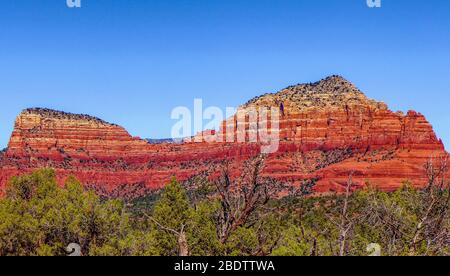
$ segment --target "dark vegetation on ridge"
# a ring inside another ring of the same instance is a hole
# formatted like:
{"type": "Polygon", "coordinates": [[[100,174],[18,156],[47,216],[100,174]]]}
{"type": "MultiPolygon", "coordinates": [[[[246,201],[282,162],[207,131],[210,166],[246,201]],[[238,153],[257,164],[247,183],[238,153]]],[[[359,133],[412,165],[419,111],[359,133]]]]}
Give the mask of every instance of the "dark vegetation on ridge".
{"type": "Polygon", "coordinates": [[[43,117],[59,119],[78,120],[84,120],[97,123],[100,124],[114,126],[118,126],[115,124],[113,124],[105,121],[101,119],[90,115],[82,114],[77,114],[66,112],[51,109],[45,108],[30,108],[23,110],[22,113],[35,114],[43,117]]]}
{"type": "Polygon", "coordinates": [[[277,92],[273,93],[267,93],[256,97],[247,102],[245,105],[255,102],[256,99],[269,95],[275,95],[284,92],[304,93],[317,94],[323,94],[328,93],[331,91],[337,94],[355,92],[363,93],[355,87],[356,86],[343,77],[339,75],[332,75],[313,83],[299,83],[295,85],[291,85],[277,92]]]}
{"type": "Polygon", "coordinates": [[[338,106],[364,103],[377,104],[377,102],[369,99],[352,83],[341,76],[337,75],[333,75],[313,83],[306,83],[289,86],[275,93],[269,93],[253,98],[242,106],[245,107],[262,105],[266,105],[269,103],[275,106],[278,104],[288,102],[295,103],[299,107],[313,107],[324,108],[328,106],[338,106]]]}

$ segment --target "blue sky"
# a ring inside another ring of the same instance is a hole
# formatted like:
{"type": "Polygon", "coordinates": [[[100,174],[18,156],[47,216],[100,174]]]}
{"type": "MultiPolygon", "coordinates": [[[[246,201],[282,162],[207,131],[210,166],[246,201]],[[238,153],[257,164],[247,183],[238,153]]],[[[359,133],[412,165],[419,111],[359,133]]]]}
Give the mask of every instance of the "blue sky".
{"type": "Polygon", "coordinates": [[[449,111],[450,93],[450,0],[382,0],[382,9],[368,9],[365,0],[83,0],[81,9],[68,9],[64,0],[2,0],[0,7],[0,146],[6,146],[17,114],[26,107],[46,107],[77,113],[87,113],[124,126],[132,135],[155,138],[168,137],[174,122],[170,117],[171,110],[178,105],[192,106],[194,98],[203,98],[205,106],[214,105],[221,107],[236,106],[264,92],[273,92],[292,84],[315,81],[331,74],[341,74],[354,83],[370,97],[384,101],[394,110],[416,110],[424,114],[432,123],[438,135],[450,147],[450,116],[449,111]]]}

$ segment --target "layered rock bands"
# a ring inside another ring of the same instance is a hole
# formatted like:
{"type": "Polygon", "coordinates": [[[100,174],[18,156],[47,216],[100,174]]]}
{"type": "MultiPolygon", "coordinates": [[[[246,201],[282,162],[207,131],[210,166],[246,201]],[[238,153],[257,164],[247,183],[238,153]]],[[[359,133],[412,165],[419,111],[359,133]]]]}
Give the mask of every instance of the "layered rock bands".
{"type": "MultiPolygon", "coordinates": [[[[405,181],[409,181],[419,188],[426,184],[424,165],[430,158],[436,159],[447,155],[442,141],[437,138],[430,123],[419,113],[411,111],[406,114],[390,111],[386,104],[369,99],[351,83],[338,76],[332,76],[316,83],[292,86],[274,94],[267,94],[252,100],[239,108],[240,112],[265,107],[277,108],[280,114],[279,133],[280,140],[278,150],[267,156],[264,174],[271,177],[297,185],[306,179],[317,178],[316,193],[323,193],[342,190],[350,174],[357,185],[362,186],[368,183],[384,190],[395,190],[405,181]]],[[[140,196],[152,190],[161,188],[174,176],[182,181],[218,165],[225,160],[229,161],[235,174],[239,174],[244,161],[262,153],[259,143],[219,142],[150,143],[146,140],[130,136],[124,128],[87,115],[79,115],[44,109],[26,109],[18,116],[8,147],[0,156],[0,190],[4,188],[10,177],[45,167],[55,168],[61,182],[70,175],[74,175],[86,185],[102,193],[112,196],[140,196]]],[[[224,122],[222,131],[208,132],[225,138],[227,126],[237,124],[237,115],[224,122]]],[[[245,132],[249,132],[250,126],[245,125],[245,132]]]]}

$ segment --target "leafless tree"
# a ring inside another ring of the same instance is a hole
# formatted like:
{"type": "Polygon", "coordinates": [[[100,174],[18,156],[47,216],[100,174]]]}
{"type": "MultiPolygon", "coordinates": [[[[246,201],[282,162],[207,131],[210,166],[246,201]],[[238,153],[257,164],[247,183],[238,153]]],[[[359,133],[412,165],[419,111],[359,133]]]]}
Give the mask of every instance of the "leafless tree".
{"type": "Polygon", "coordinates": [[[218,234],[221,242],[226,243],[232,233],[240,227],[245,225],[258,209],[266,205],[271,199],[276,197],[280,191],[280,186],[278,182],[270,178],[262,177],[261,175],[264,165],[265,157],[262,155],[246,162],[242,169],[242,173],[240,177],[236,179],[232,179],[229,164],[224,164],[221,177],[213,183],[216,188],[219,196],[221,207],[218,217],[218,234]]]}
{"type": "Polygon", "coordinates": [[[340,214],[338,219],[332,218],[334,217],[329,216],[330,221],[335,224],[339,232],[339,256],[346,256],[347,241],[349,233],[353,228],[356,223],[361,216],[360,214],[356,213],[350,213],[349,210],[350,200],[354,185],[353,180],[353,173],[351,173],[346,184],[345,192],[341,208],[340,214]]]}
{"type": "Polygon", "coordinates": [[[449,183],[446,183],[446,178],[448,171],[448,167],[449,155],[443,155],[438,157],[430,157],[428,161],[424,165],[425,172],[428,180],[428,184],[427,189],[431,189],[433,187],[437,187],[440,189],[445,189],[445,186],[449,183]]]}
{"type": "Polygon", "coordinates": [[[413,236],[410,247],[412,252],[414,252],[419,244],[425,241],[427,245],[427,251],[430,251],[432,247],[446,246],[449,236],[448,229],[445,225],[446,219],[448,219],[450,205],[450,187],[446,179],[448,171],[448,155],[444,155],[436,158],[430,158],[426,163],[424,167],[428,181],[427,187],[422,198],[423,198],[423,210],[415,227],[413,236]]]}
{"type": "Polygon", "coordinates": [[[446,178],[448,171],[448,156],[442,156],[437,158],[435,157],[429,159],[424,166],[424,171],[427,181],[425,189],[417,191],[413,191],[405,190],[405,195],[406,205],[399,204],[392,200],[384,200],[378,197],[375,191],[370,197],[365,219],[372,227],[384,229],[385,233],[383,243],[389,247],[385,249],[389,255],[402,254],[407,247],[410,255],[421,254],[432,255],[441,253],[443,248],[448,248],[450,242],[449,223],[450,197],[450,188],[446,178]],[[413,212],[415,218],[411,219],[404,217],[405,213],[409,213],[413,212]],[[426,252],[422,252],[424,244],[426,252]]]}
{"type": "Polygon", "coordinates": [[[183,257],[189,256],[189,248],[187,240],[187,238],[185,230],[186,225],[182,224],[179,230],[173,229],[169,227],[165,226],[152,217],[153,216],[146,215],[149,219],[157,225],[157,227],[164,231],[166,231],[173,234],[177,237],[178,247],[178,256],[183,257]]]}
{"type": "Polygon", "coordinates": [[[341,215],[341,220],[339,226],[340,233],[339,237],[339,241],[340,247],[339,254],[340,256],[344,256],[345,252],[347,235],[353,226],[353,220],[351,220],[348,216],[348,209],[349,201],[351,190],[353,183],[351,175],[347,183],[344,204],[341,215]]]}
{"type": "Polygon", "coordinates": [[[375,229],[382,229],[384,234],[383,238],[384,240],[383,244],[387,246],[384,249],[388,255],[393,255],[399,248],[397,247],[404,246],[397,243],[409,235],[406,232],[406,225],[403,217],[404,209],[393,202],[385,202],[378,197],[378,191],[372,191],[369,195],[367,207],[363,211],[365,221],[375,229]]]}

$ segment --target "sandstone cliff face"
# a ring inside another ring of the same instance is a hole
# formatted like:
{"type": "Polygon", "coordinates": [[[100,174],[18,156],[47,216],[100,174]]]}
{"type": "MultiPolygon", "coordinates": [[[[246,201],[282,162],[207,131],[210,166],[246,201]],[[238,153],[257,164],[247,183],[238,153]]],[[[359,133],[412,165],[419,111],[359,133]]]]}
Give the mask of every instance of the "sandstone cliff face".
{"type": "Polygon", "coordinates": [[[8,147],[8,154],[13,155],[26,155],[53,158],[63,157],[66,154],[76,158],[89,158],[93,157],[104,158],[110,158],[114,155],[135,154],[148,144],[137,138],[132,138],[125,129],[116,125],[110,124],[99,119],[85,115],[79,115],[60,112],[44,109],[29,109],[24,111],[17,117],[14,129],[8,147]]]}
{"type": "MultiPolygon", "coordinates": [[[[309,178],[319,178],[316,192],[327,192],[342,189],[350,173],[360,186],[368,182],[385,190],[392,190],[400,186],[403,181],[409,180],[419,187],[425,184],[424,163],[431,157],[446,155],[444,147],[423,115],[413,111],[404,114],[391,112],[385,104],[369,99],[351,83],[338,76],[333,76],[316,83],[293,86],[274,94],[268,94],[254,99],[239,108],[244,112],[253,108],[266,107],[277,107],[280,111],[280,145],[278,151],[268,156],[265,174],[295,184],[309,178]]],[[[0,156],[0,187],[4,187],[10,177],[42,167],[55,167],[61,180],[70,175],[75,175],[84,183],[102,193],[115,196],[138,196],[163,186],[174,176],[182,181],[227,159],[231,160],[235,175],[239,173],[239,168],[245,160],[260,153],[260,145],[253,143],[214,143],[150,144],[146,141],[132,137],[121,127],[90,116],[72,114],[44,109],[27,109],[18,116],[7,151],[0,156]]],[[[226,127],[237,123],[235,117],[224,122],[222,131],[209,133],[219,137],[227,136],[226,127]]]]}

